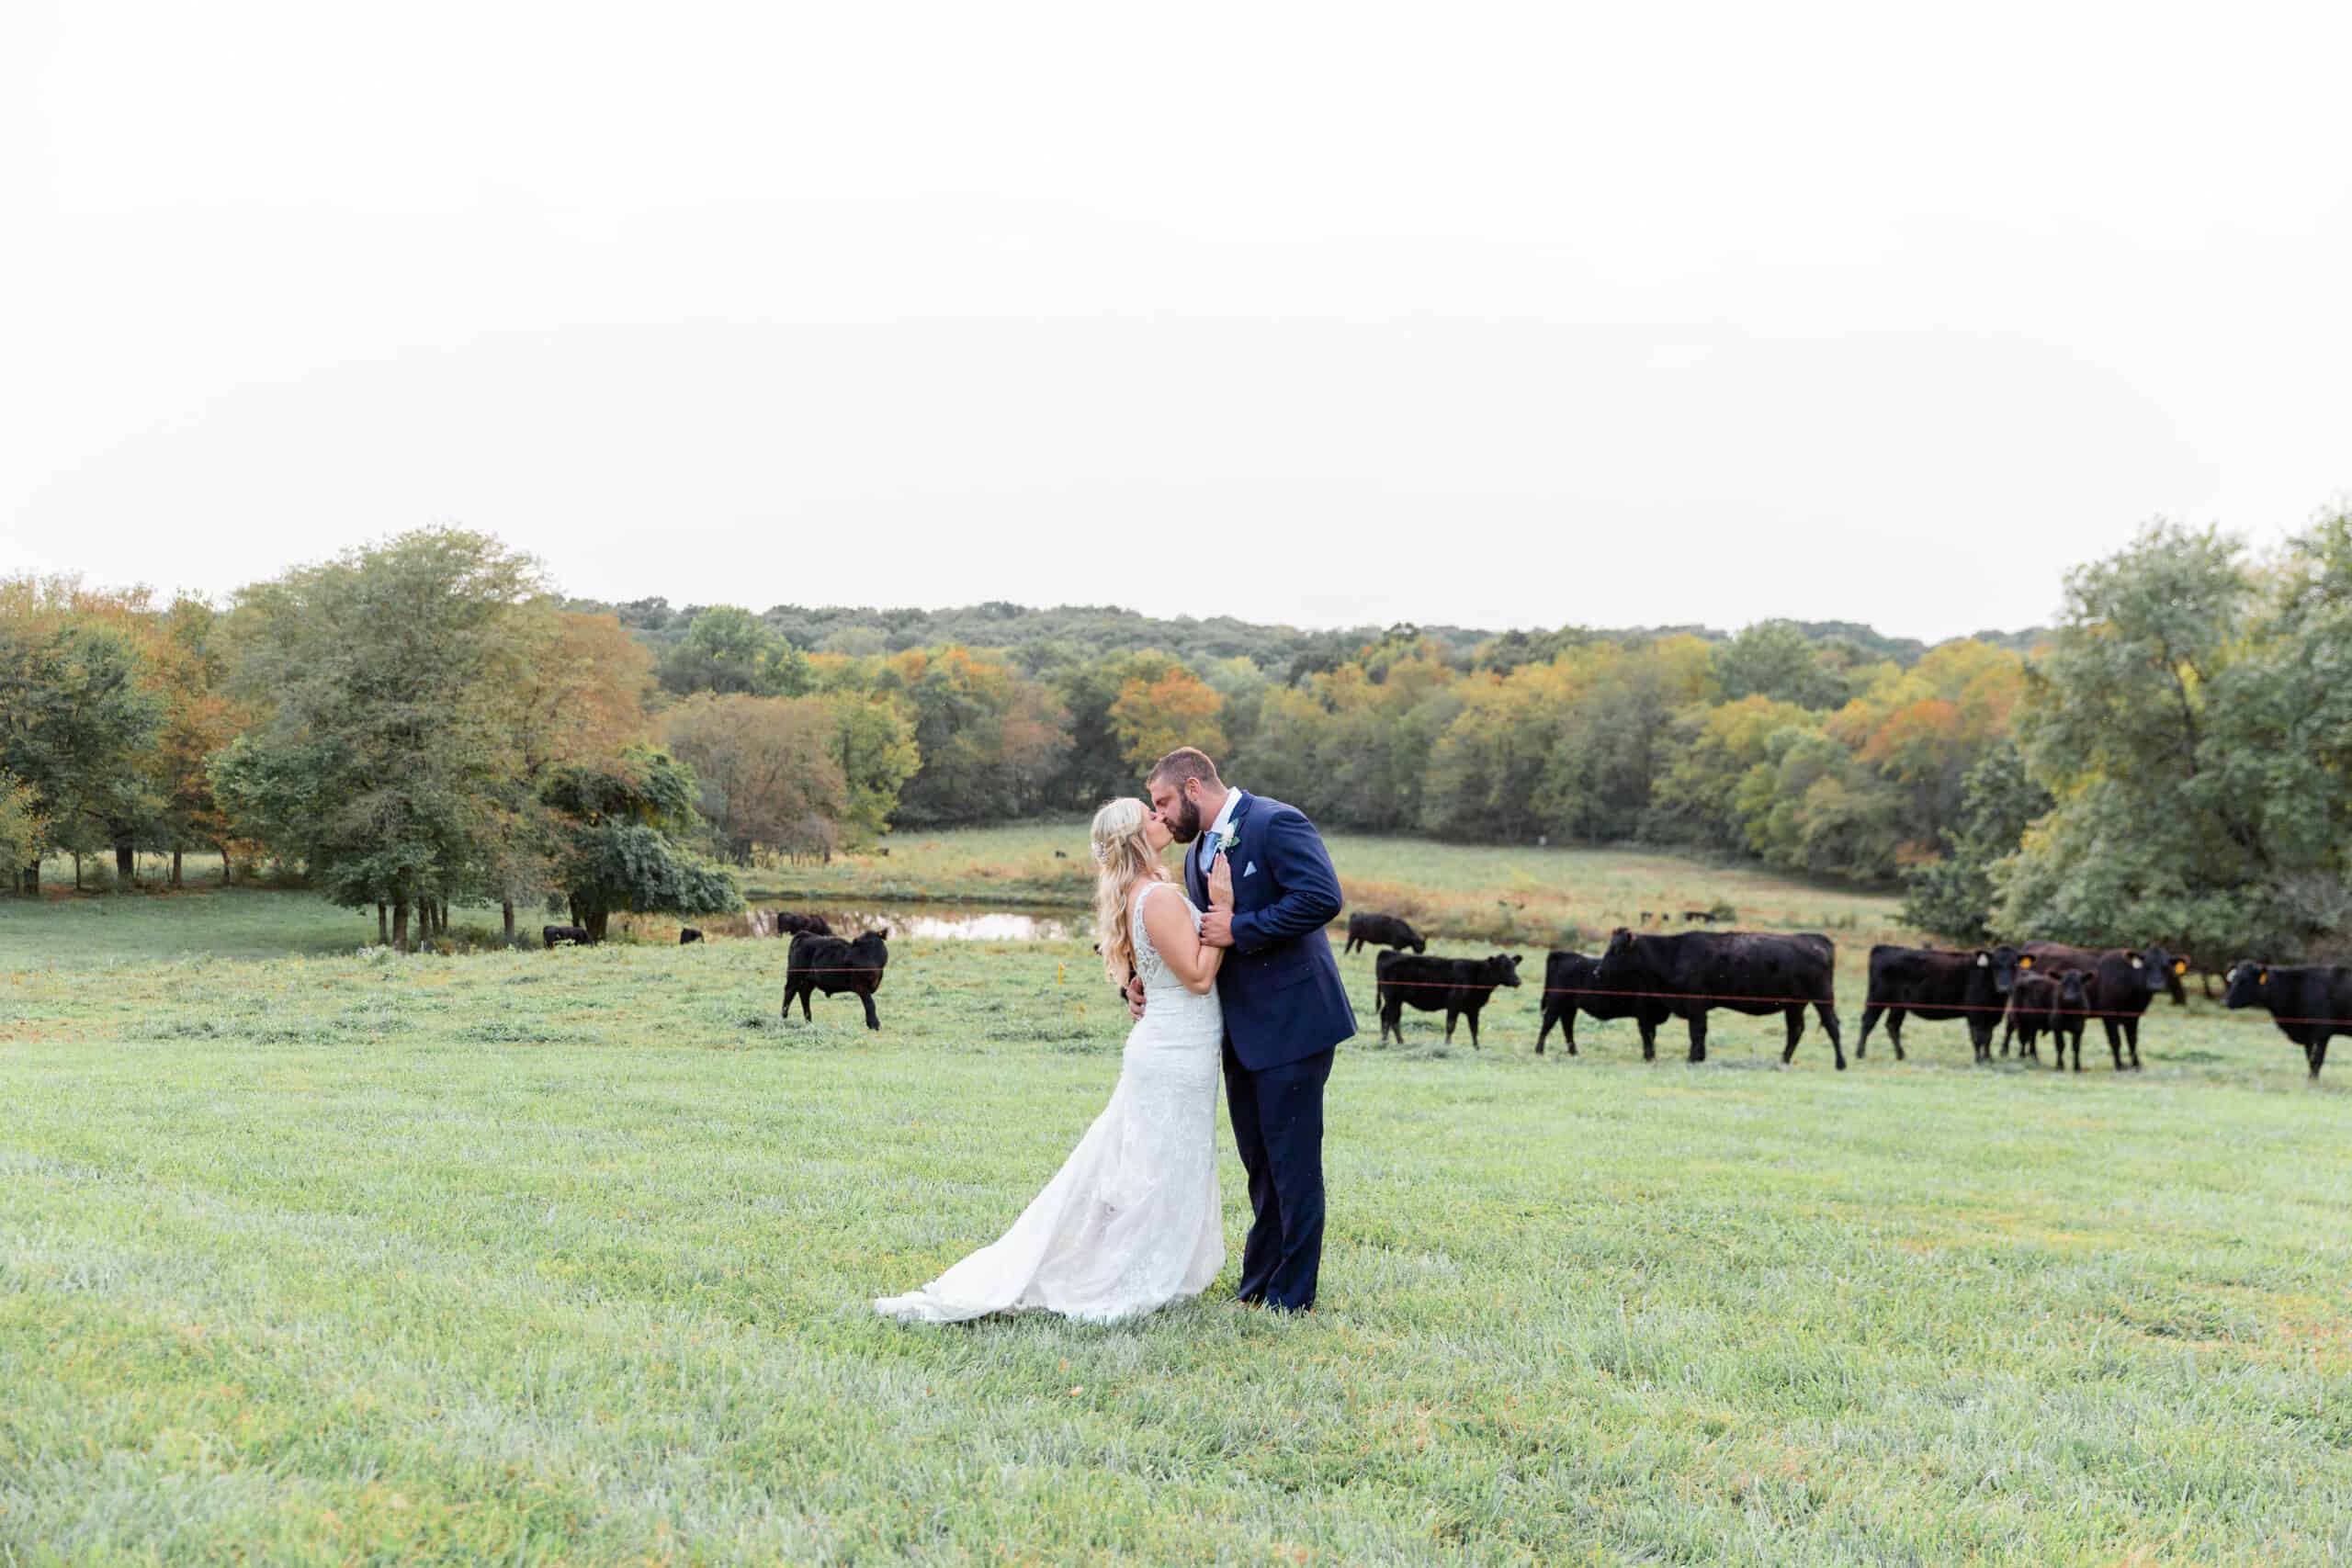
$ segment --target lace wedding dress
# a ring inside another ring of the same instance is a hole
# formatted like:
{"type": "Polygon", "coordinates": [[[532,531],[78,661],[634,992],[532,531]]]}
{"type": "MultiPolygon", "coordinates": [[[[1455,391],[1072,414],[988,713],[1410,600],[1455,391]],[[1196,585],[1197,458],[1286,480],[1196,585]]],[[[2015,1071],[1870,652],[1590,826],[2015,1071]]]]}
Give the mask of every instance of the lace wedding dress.
{"type": "MultiPolygon", "coordinates": [[[[1223,1266],[1224,1249],[1214,1137],[1214,1109],[1221,1067],[1222,1014],[1216,992],[1197,996],[1184,989],[1156,952],[1141,918],[1145,898],[1185,896],[1170,883],[1150,883],[1138,894],[1131,914],[1137,971],[1145,984],[1146,1011],[1125,1043],[1121,1073],[1110,1100],[1059,1171],[1001,1239],[967,1257],[922,1291],[875,1301],[876,1311],[911,1322],[954,1322],[1003,1311],[1046,1310],[1088,1322],[1112,1324],[1204,1291],[1223,1266]]],[[[1185,902],[1197,929],[1200,914],[1185,902]]]]}

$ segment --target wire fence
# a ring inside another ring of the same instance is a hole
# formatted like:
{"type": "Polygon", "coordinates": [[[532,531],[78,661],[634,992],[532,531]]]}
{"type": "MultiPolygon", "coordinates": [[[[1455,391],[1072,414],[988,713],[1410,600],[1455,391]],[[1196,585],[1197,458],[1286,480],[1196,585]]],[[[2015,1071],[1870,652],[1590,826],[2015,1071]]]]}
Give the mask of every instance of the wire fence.
{"type": "MultiPolygon", "coordinates": [[[[1675,1006],[1702,1003],[1710,1006],[1751,1007],[1770,1010],[1838,1005],[1837,997],[1789,996],[1747,992],[1696,992],[1679,990],[1633,990],[1594,987],[1514,986],[1499,983],[1374,978],[1375,990],[1408,988],[1480,992],[1481,1007],[1498,990],[1523,990],[1536,996],[1565,996],[1659,1003],[1658,1017],[1673,1017],[1675,1006]]],[[[1864,1013],[1901,1014],[1939,1021],[1944,1017],[1973,1013],[2005,1017],[2013,1010],[2008,1004],[1864,999],[1864,1013]]],[[[2206,1021],[2234,1025],[2323,1026],[2352,1033],[2352,1021],[2295,1017],[2233,1010],[2219,1016],[2199,1015],[2206,1021]]],[[[2150,1010],[2059,1006],[2054,1014],[2067,1020],[2139,1020],[2150,1010]]],[[[787,975],[888,974],[888,966],[842,965],[788,968],[787,975]]],[[[2052,1016],[2052,1010],[2038,1006],[2018,1011],[2018,1016],[2039,1023],[2052,1016]]],[[[975,979],[945,982],[980,989],[990,982],[975,979]]],[[[1066,983],[1067,960],[1057,960],[1057,984],[1066,983]]],[[[938,978],[926,978],[924,984],[942,984],[938,978]]]]}

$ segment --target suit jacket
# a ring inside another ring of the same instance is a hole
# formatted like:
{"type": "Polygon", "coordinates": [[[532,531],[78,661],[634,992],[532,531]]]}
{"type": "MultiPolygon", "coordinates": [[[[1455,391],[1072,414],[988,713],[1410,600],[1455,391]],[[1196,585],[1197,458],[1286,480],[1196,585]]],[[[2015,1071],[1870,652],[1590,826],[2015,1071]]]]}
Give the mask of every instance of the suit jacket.
{"type": "MultiPolygon", "coordinates": [[[[1283,803],[1240,792],[1228,827],[1233,837],[1226,852],[1234,881],[1233,947],[1224,959],[1217,980],[1227,1043],[1244,1068],[1259,1071],[1320,1054],[1355,1033],[1355,1019],[1324,929],[1343,909],[1342,893],[1324,844],[1305,814],[1283,803]]],[[[1208,905],[1197,845],[1190,845],[1185,857],[1186,890],[1201,908],[1208,905]]]]}

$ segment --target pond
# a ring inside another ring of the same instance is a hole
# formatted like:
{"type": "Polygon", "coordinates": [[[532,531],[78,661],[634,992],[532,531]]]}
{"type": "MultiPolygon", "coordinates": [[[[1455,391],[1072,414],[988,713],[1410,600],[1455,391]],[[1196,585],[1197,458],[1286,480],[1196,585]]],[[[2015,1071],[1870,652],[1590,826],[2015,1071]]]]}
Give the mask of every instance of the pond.
{"type": "Polygon", "coordinates": [[[868,929],[886,931],[893,939],[1014,942],[1091,941],[1092,915],[1081,910],[967,904],[911,905],[880,908],[818,903],[760,905],[745,921],[748,933],[752,919],[763,915],[772,919],[775,911],[821,915],[837,935],[851,936],[868,929]]]}

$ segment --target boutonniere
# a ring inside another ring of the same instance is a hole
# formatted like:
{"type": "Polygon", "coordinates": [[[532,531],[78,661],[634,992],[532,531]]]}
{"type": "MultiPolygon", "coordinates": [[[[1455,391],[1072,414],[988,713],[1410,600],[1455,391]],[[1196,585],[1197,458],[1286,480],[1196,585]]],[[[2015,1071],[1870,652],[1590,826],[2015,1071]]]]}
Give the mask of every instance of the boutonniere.
{"type": "Polygon", "coordinates": [[[1239,832],[1238,825],[1230,825],[1226,829],[1216,834],[1211,852],[1212,862],[1220,852],[1230,858],[1238,847],[1239,832]]]}

